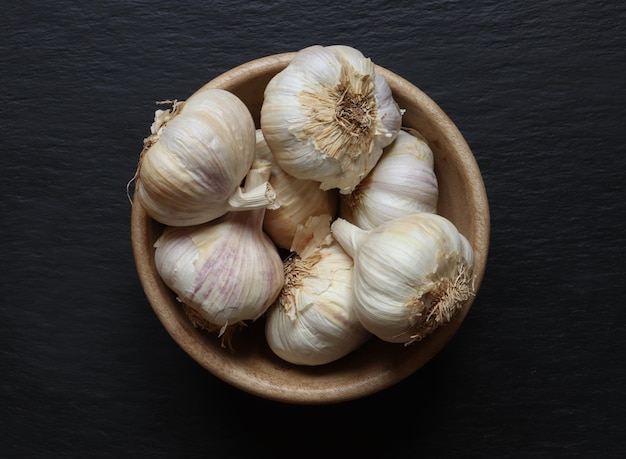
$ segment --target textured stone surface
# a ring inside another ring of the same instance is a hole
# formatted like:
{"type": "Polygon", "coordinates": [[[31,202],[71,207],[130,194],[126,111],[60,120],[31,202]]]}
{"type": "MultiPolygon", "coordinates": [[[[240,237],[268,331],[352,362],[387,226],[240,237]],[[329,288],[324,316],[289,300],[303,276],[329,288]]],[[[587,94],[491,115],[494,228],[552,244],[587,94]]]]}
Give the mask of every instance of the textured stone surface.
{"type": "Polygon", "coordinates": [[[426,457],[620,457],[624,455],[626,315],[623,306],[626,209],[623,186],[626,163],[625,5],[621,2],[548,0],[544,2],[442,1],[416,2],[350,2],[339,5],[310,2],[137,2],[18,2],[4,7],[5,23],[0,32],[3,141],[0,155],[2,232],[0,277],[5,295],[0,306],[0,394],[4,411],[0,421],[0,447],[4,457],[193,457],[207,452],[217,456],[278,455],[288,451],[286,438],[303,439],[312,453],[325,454],[338,442],[353,441],[354,455],[370,453],[388,457],[419,453],[426,457]],[[366,399],[335,406],[303,407],[276,404],[241,393],[204,371],[173,343],[150,309],[138,281],[131,252],[126,182],[131,178],[158,99],[183,99],[217,74],[251,59],[316,44],[351,44],[383,66],[408,79],[434,99],[458,126],[478,159],[490,200],[492,223],[491,250],[483,285],[468,317],[451,343],[425,368],[398,385],[366,399]]]}

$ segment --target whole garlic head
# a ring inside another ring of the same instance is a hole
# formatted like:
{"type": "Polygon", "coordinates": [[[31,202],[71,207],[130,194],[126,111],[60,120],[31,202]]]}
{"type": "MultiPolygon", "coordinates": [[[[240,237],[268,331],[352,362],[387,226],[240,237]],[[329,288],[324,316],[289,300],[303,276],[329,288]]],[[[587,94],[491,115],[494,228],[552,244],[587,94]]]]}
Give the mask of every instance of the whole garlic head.
{"type": "Polygon", "coordinates": [[[284,360],[299,365],[320,365],[334,361],[353,351],[371,337],[358,320],[354,310],[353,283],[353,261],[330,235],[330,215],[313,216],[297,228],[292,248],[293,254],[284,262],[285,284],[275,304],[266,313],[266,339],[272,351],[284,360]]]}
{"type": "Polygon", "coordinates": [[[441,215],[429,213],[418,213],[388,221],[372,230],[363,230],[341,218],[332,223],[332,232],[336,240],[355,260],[354,274],[355,310],[360,321],[366,329],[384,341],[408,344],[420,340],[442,325],[448,323],[474,293],[473,262],[473,250],[469,242],[457,229],[454,224],[441,215]]]}
{"type": "Polygon", "coordinates": [[[270,206],[273,202],[270,194],[265,195],[266,185],[245,194],[239,186],[250,169],[255,157],[255,126],[251,115],[245,104],[235,94],[219,89],[208,89],[197,92],[184,102],[176,103],[172,110],[156,110],[155,121],[151,127],[152,135],[146,139],[136,175],[135,194],[139,203],[152,218],[164,224],[174,226],[185,226],[201,224],[217,218],[230,211],[270,206]]]}
{"type": "Polygon", "coordinates": [[[276,195],[276,203],[279,207],[266,210],[263,222],[263,229],[278,246],[287,250],[291,248],[296,231],[299,225],[304,224],[309,216],[328,214],[334,217],[338,207],[338,195],[337,190],[321,190],[317,181],[298,179],[284,172],[277,163],[265,141],[262,132],[258,128],[256,139],[256,157],[266,160],[272,164],[271,174],[269,181],[276,195]]]}
{"type": "MultiPolygon", "coordinates": [[[[265,209],[259,208],[246,211],[230,212],[218,219],[199,225],[180,227],[167,226],[155,244],[155,263],[157,271],[167,286],[176,293],[178,299],[195,317],[191,321],[209,330],[216,329],[223,333],[227,328],[248,320],[255,320],[261,316],[277,297],[283,285],[283,263],[276,247],[262,229],[262,222],[265,209]],[[200,317],[206,324],[202,324],[200,317]]],[[[246,177],[246,187],[255,187],[269,178],[270,166],[256,162],[246,177]]]]}
{"type": "Polygon", "coordinates": [[[371,229],[389,220],[419,212],[437,213],[438,181],[434,171],[434,160],[433,153],[424,137],[416,131],[409,132],[401,130],[394,142],[385,148],[382,156],[373,170],[361,182],[351,194],[341,196],[340,207],[340,216],[363,229],[371,229]]]}
{"type": "Polygon", "coordinates": [[[350,193],[375,165],[382,153],[382,149],[394,140],[401,126],[402,112],[393,98],[390,87],[382,75],[376,71],[374,64],[359,51],[349,46],[337,45],[324,47],[316,45],[299,51],[285,69],[274,76],[265,89],[264,100],[261,111],[261,128],[268,144],[280,166],[288,173],[298,178],[318,181],[323,190],[338,188],[341,193],[350,193]]]}

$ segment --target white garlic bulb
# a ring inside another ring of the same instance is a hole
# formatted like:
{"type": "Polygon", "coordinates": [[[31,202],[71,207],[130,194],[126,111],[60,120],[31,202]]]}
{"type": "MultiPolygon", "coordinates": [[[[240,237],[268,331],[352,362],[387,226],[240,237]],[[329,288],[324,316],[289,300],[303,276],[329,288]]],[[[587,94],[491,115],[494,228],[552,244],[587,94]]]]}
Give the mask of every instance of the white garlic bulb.
{"type": "MultiPolygon", "coordinates": [[[[177,295],[179,300],[209,324],[223,333],[227,327],[260,317],[277,297],[283,285],[283,263],[275,245],[262,231],[262,221],[265,208],[260,208],[247,211],[231,212],[218,219],[201,225],[184,227],[167,227],[155,244],[155,262],[157,270],[163,280],[177,295]]],[[[246,186],[255,187],[269,178],[270,164],[254,164],[246,179],[246,186]]]]}
{"type": "Polygon", "coordinates": [[[265,141],[261,130],[259,128],[256,134],[256,152],[257,158],[261,158],[272,163],[272,169],[269,181],[276,195],[278,208],[268,209],[265,214],[263,229],[279,247],[290,250],[297,227],[305,222],[309,216],[327,214],[334,217],[338,208],[338,193],[334,190],[320,190],[318,182],[298,179],[284,172],[277,163],[265,141]]]}
{"type": "Polygon", "coordinates": [[[286,68],[272,78],[265,90],[261,113],[261,128],[269,146],[281,167],[288,173],[298,178],[318,181],[323,190],[338,188],[341,193],[349,193],[375,165],[382,153],[382,149],[394,140],[401,126],[402,112],[393,98],[391,90],[384,77],[375,69],[375,65],[359,51],[349,46],[337,45],[323,47],[316,44],[298,51],[286,68]]]}
{"type": "Polygon", "coordinates": [[[275,304],[266,313],[266,339],[271,349],[284,360],[299,365],[321,365],[337,360],[355,350],[372,336],[362,326],[355,315],[352,288],[353,261],[330,235],[330,216],[313,216],[299,227],[294,240],[293,253],[285,262],[285,284],[275,304]]]}
{"type": "Polygon", "coordinates": [[[332,225],[332,235],[354,259],[354,276],[355,308],[358,318],[366,329],[384,341],[409,344],[426,336],[440,326],[448,323],[474,293],[473,268],[473,251],[469,242],[449,220],[437,214],[420,213],[394,219],[370,230],[363,230],[339,217],[332,225]]]}
{"type": "Polygon", "coordinates": [[[351,194],[341,196],[340,216],[363,229],[371,229],[385,222],[398,217],[420,212],[437,213],[438,183],[435,173],[433,153],[425,139],[416,131],[411,133],[401,130],[394,142],[386,147],[376,166],[351,194]]]}
{"type": "Polygon", "coordinates": [[[146,139],[136,176],[135,194],[139,203],[152,218],[167,225],[180,226],[201,224],[219,217],[230,211],[270,206],[274,197],[266,185],[262,184],[257,188],[244,193],[240,186],[255,159],[255,127],[251,114],[243,102],[232,93],[219,89],[208,89],[197,92],[184,102],[175,103],[172,111],[157,110],[152,128],[152,135],[146,139]]]}

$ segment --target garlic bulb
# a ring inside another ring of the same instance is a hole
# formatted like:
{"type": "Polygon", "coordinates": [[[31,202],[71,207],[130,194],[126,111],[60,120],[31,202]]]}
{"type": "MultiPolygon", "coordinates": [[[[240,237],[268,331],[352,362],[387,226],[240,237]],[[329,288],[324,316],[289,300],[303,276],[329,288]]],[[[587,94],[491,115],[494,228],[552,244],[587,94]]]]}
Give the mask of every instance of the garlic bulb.
{"type": "MultiPolygon", "coordinates": [[[[157,270],[163,280],[177,295],[179,300],[203,319],[222,333],[230,326],[248,320],[254,320],[261,316],[277,297],[284,283],[282,260],[275,245],[262,231],[262,221],[265,208],[246,211],[231,212],[216,220],[201,225],[185,227],[167,227],[155,244],[155,262],[157,270]]],[[[247,177],[245,186],[254,188],[269,178],[270,164],[254,164],[247,177]]]]}
{"type": "Polygon", "coordinates": [[[363,229],[371,229],[385,222],[398,217],[420,212],[437,213],[438,182],[434,172],[434,163],[433,154],[425,139],[416,131],[412,133],[401,130],[393,143],[386,147],[376,166],[351,194],[341,196],[340,216],[363,229]]]}
{"type": "Polygon", "coordinates": [[[152,218],[167,225],[178,226],[195,225],[210,221],[223,215],[228,211],[241,210],[271,205],[274,197],[265,183],[245,193],[239,186],[251,167],[255,154],[255,126],[250,112],[241,100],[233,94],[221,89],[209,89],[195,93],[185,102],[175,103],[172,110],[158,110],[155,114],[155,121],[151,127],[152,135],[146,139],[136,175],[136,196],[139,203],[152,218]]]}
{"type": "Polygon", "coordinates": [[[299,227],[294,240],[293,253],[285,262],[285,285],[276,302],[266,313],[266,339],[273,352],[286,361],[300,365],[321,365],[337,360],[356,349],[371,336],[362,326],[355,315],[352,290],[353,261],[330,235],[330,215],[312,217],[299,227]]]}
{"type": "Polygon", "coordinates": [[[358,318],[366,329],[384,341],[409,344],[424,337],[440,326],[448,323],[474,293],[472,269],[474,257],[471,245],[450,221],[438,214],[418,213],[389,221],[371,230],[363,230],[341,218],[332,223],[332,235],[354,259],[354,278],[355,308],[358,318]]]}
{"type": "Polygon", "coordinates": [[[323,190],[338,188],[341,193],[349,193],[375,165],[382,153],[382,149],[394,140],[400,128],[402,113],[392,96],[391,89],[382,75],[376,71],[375,65],[358,50],[344,45],[325,46],[314,45],[300,50],[284,70],[275,75],[266,87],[261,112],[261,129],[270,148],[280,166],[288,173],[298,178],[318,181],[323,190]]]}
{"type": "Polygon", "coordinates": [[[309,216],[327,214],[334,217],[338,208],[338,196],[335,190],[320,190],[318,182],[298,179],[284,172],[277,163],[265,141],[261,130],[258,128],[256,135],[256,156],[272,163],[272,169],[269,181],[277,197],[278,208],[266,210],[263,226],[264,230],[279,247],[290,250],[297,226],[303,224],[309,216]]]}

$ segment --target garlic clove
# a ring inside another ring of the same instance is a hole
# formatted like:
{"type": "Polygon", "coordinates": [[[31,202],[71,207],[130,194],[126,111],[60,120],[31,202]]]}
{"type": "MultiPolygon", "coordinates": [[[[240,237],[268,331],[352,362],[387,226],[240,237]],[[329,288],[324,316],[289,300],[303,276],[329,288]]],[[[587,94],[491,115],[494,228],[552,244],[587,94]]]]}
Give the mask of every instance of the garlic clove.
{"type": "MultiPolygon", "coordinates": [[[[221,334],[228,328],[262,316],[278,295],[283,285],[283,263],[275,245],[262,231],[262,221],[265,208],[246,211],[231,212],[213,221],[200,225],[184,227],[167,227],[155,244],[155,262],[158,273],[164,281],[177,295],[179,300],[193,313],[192,321],[198,323],[200,318],[208,323],[204,328],[220,330],[221,334]]],[[[245,187],[253,189],[268,180],[270,171],[269,163],[255,163],[247,176],[245,187]]]]}
{"type": "Polygon", "coordinates": [[[395,218],[421,212],[436,213],[438,196],[438,182],[435,174],[433,153],[424,137],[416,131],[408,132],[402,129],[393,143],[386,147],[376,166],[351,194],[342,195],[340,203],[340,216],[363,229],[370,229],[395,218]]]}
{"type": "Polygon", "coordinates": [[[400,128],[402,113],[392,96],[391,90],[385,79],[376,70],[375,65],[358,50],[344,45],[325,46],[314,45],[300,50],[285,69],[274,76],[265,89],[264,100],[261,111],[261,128],[271,150],[281,167],[289,174],[301,179],[318,181],[323,190],[338,188],[341,193],[350,193],[375,165],[382,153],[382,149],[394,140],[400,128]]]}
{"type": "Polygon", "coordinates": [[[261,130],[257,128],[256,137],[256,156],[270,162],[272,166],[269,182],[276,196],[277,205],[266,211],[262,228],[279,247],[290,250],[297,227],[305,222],[309,216],[327,214],[335,217],[338,207],[338,195],[337,190],[321,190],[317,181],[298,179],[284,172],[277,163],[265,141],[261,130]]]}
{"type": "Polygon", "coordinates": [[[232,93],[219,89],[208,89],[197,92],[184,102],[175,102],[172,110],[156,110],[155,121],[151,127],[152,135],[145,140],[136,175],[135,194],[139,203],[151,217],[160,222],[172,226],[184,226],[201,224],[217,218],[230,211],[243,210],[271,205],[272,193],[260,196],[256,192],[248,199],[239,188],[255,159],[255,126],[251,114],[243,102],[232,93]]]}
{"type": "Polygon", "coordinates": [[[450,322],[470,297],[474,295],[473,251],[468,241],[449,220],[436,214],[428,213],[418,213],[388,221],[372,230],[363,230],[339,217],[332,225],[332,234],[338,242],[354,259],[354,276],[355,310],[360,321],[368,331],[385,341],[408,344],[421,340],[439,327],[450,322]]]}
{"type": "Polygon", "coordinates": [[[330,235],[330,215],[312,216],[297,230],[292,248],[293,253],[285,262],[285,284],[276,302],[266,313],[266,339],[272,351],[284,360],[297,365],[321,365],[337,360],[355,350],[371,337],[358,320],[355,313],[352,286],[353,261],[330,235]]]}

